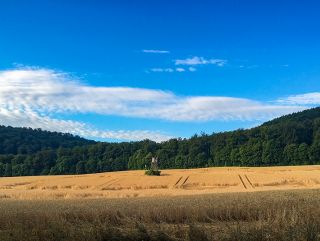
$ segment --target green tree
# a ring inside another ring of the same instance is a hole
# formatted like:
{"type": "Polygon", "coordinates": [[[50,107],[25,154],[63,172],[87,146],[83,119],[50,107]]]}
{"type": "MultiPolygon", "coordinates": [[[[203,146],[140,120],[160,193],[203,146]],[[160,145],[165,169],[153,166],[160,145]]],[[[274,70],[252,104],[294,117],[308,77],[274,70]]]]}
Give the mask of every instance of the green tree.
{"type": "Polygon", "coordinates": [[[8,177],[12,176],[12,165],[10,163],[6,163],[8,164],[5,164],[5,167],[4,176],[8,177]]]}

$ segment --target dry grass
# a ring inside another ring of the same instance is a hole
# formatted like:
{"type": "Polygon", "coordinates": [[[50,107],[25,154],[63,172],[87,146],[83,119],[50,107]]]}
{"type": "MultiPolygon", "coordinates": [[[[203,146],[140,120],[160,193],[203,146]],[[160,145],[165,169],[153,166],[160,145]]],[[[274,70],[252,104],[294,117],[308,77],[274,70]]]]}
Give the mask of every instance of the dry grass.
{"type": "Polygon", "coordinates": [[[320,190],[293,190],[289,191],[278,191],[243,193],[233,193],[187,196],[171,197],[159,197],[119,199],[89,199],[67,200],[20,200],[4,199],[0,200],[0,241],[22,240],[57,241],[62,240],[71,241],[94,240],[98,241],[111,240],[191,240],[199,241],[204,240],[286,240],[290,241],[301,240],[320,240],[320,190]]]}
{"type": "Polygon", "coordinates": [[[0,194],[12,199],[43,199],[62,198],[66,199],[85,198],[110,198],[133,197],[174,196],[217,193],[232,192],[248,192],[278,190],[299,189],[320,188],[320,166],[296,166],[294,167],[276,167],[242,168],[236,167],[192,169],[168,170],[162,170],[162,176],[148,176],[144,175],[144,171],[131,171],[108,173],[104,173],[85,175],[57,176],[23,177],[0,178],[0,194]]]}

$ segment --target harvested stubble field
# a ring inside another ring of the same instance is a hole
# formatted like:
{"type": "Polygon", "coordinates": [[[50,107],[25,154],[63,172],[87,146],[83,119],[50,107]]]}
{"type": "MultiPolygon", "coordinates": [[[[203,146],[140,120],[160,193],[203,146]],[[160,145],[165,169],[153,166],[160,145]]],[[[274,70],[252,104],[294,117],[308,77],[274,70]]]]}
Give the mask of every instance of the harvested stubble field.
{"type": "Polygon", "coordinates": [[[0,178],[0,198],[13,199],[26,199],[30,200],[37,199],[68,199],[99,198],[147,197],[160,196],[174,196],[217,193],[234,192],[247,192],[279,190],[320,188],[320,166],[296,166],[290,167],[231,167],[192,169],[162,170],[161,176],[148,176],[144,175],[144,171],[131,171],[91,174],[85,175],[20,177],[0,178]]]}

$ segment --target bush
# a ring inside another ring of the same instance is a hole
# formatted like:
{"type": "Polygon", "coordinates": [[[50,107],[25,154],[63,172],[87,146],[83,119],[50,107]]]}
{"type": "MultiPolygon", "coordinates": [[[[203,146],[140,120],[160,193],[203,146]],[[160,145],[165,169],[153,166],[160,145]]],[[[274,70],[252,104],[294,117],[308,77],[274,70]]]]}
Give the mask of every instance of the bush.
{"type": "Polygon", "coordinates": [[[151,170],[146,170],[145,173],[145,175],[154,176],[160,176],[161,171],[157,170],[153,170],[149,169],[151,170]]]}

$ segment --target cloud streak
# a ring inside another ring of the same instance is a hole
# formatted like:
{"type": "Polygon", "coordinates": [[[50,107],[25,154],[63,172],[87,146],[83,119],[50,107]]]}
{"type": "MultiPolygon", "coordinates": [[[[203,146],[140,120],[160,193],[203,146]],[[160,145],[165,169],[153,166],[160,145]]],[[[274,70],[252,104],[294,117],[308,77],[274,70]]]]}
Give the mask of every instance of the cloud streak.
{"type": "Polygon", "coordinates": [[[159,54],[168,54],[171,52],[167,50],[161,50],[149,49],[145,49],[141,51],[144,53],[159,54]]]}
{"type": "Polygon", "coordinates": [[[179,67],[180,68],[154,68],[150,69],[151,72],[166,73],[172,73],[176,72],[180,73],[188,71],[193,72],[197,70],[194,68],[189,68],[187,69],[179,67]]]}
{"type": "Polygon", "coordinates": [[[309,93],[297,95],[292,95],[278,100],[279,103],[294,105],[320,105],[320,92],[311,92],[313,93],[309,93]]]}
{"type": "Polygon", "coordinates": [[[174,61],[175,63],[175,65],[187,65],[191,66],[200,65],[206,65],[210,64],[215,65],[221,67],[223,67],[227,62],[227,60],[219,59],[206,59],[202,57],[194,56],[195,57],[184,59],[178,59],[174,61]]]}
{"type": "MultiPolygon", "coordinates": [[[[181,122],[191,122],[243,120],[257,120],[261,121],[308,108],[303,104],[309,104],[313,101],[295,102],[292,97],[273,103],[265,103],[243,98],[208,96],[180,96],[168,91],[138,88],[122,87],[97,87],[84,84],[67,74],[47,69],[30,69],[1,70],[0,75],[0,125],[25,126],[72,133],[87,137],[131,140],[152,139],[158,141],[166,140],[171,137],[158,131],[142,130],[131,131],[125,130],[112,131],[98,130],[82,122],[58,119],[54,117],[58,114],[65,114],[90,113],[102,115],[120,116],[181,122]]],[[[314,100],[317,95],[313,93],[314,100]]]]}
{"type": "Polygon", "coordinates": [[[149,70],[152,72],[164,72],[171,73],[175,72],[175,69],[171,68],[153,68],[149,70]]]}

